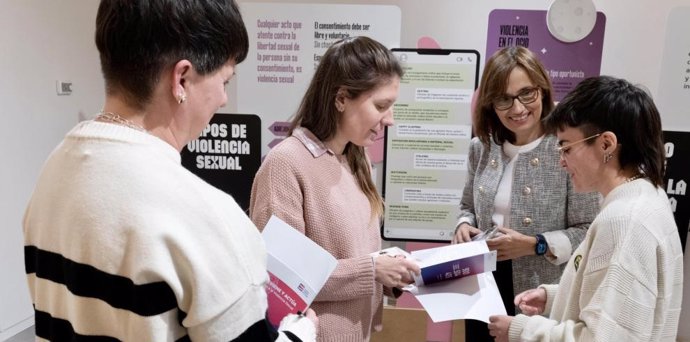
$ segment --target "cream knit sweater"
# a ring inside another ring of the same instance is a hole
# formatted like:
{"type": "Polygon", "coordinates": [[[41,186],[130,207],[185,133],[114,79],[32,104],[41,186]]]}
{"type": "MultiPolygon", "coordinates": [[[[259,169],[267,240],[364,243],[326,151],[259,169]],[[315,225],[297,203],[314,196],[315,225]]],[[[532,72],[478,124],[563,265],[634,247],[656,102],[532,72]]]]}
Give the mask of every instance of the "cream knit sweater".
{"type": "MultiPolygon", "coordinates": [[[[142,341],[231,341],[247,331],[266,331],[264,321],[267,306],[265,284],[268,280],[264,244],[254,225],[232,198],[182,167],[179,152],[160,138],[119,125],[85,120],[71,130],[45,163],[25,215],[24,226],[27,279],[36,314],[36,339],[55,340],[81,340],[98,336],[103,340],[142,341]]],[[[313,330],[291,329],[305,341],[313,341],[313,330]]],[[[277,341],[289,341],[288,337],[281,333],[277,341]]]]}
{"type": "Polygon", "coordinates": [[[512,322],[509,331],[510,341],[675,341],[681,305],[683,273],[683,257],[678,233],[666,194],[644,178],[617,187],[605,197],[601,211],[590,227],[584,240],[573,254],[558,285],[543,286],[547,291],[547,313],[550,317],[517,315],[512,322]]]}

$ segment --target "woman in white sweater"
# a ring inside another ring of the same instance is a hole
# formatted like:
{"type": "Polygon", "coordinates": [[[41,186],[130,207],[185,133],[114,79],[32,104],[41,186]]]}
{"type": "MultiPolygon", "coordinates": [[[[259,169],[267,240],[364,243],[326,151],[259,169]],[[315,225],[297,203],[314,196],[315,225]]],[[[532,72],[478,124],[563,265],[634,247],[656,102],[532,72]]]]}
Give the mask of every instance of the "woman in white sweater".
{"type": "Polygon", "coordinates": [[[250,41],[235,0],[176,1],[162,0],[102,0],[98,10],[95,36],[105,81],[106,95],[102,110],[94,120],[84,121],[71,130],[46,161],[25,214],[25,266],[34,309],[36,340],[65,341],[292,341],[316,341],[315,313],[307,310],[307,319],[292,315],[285,318],[277,331],[266,323],[266,251],[259,232],[233,198],[205,182],[181,165],[180,150],[204,130],[215,111],[227,102],[225,86],[234,75],[235,66],[246,58],[250,41]]]}
{"type": "Polygon", "coordinates": [[[573,254],[558,285],[543,285],[515,296],[515,303],[524,314],[514,316],[491,316],[489,330],[497,341],[675,341],[681,305],[683,272],[681,243],[667,196],[662,188],[665,165],[660,116],[651,98],[646,92],[622,79],[604,76],[584,80],[560,103],[548,120],[547,126],[557,131],[560,162],[570,175],[576,191],[598,191],[604,197],[600,212],[592,223],[582,243],[573,254]]]}

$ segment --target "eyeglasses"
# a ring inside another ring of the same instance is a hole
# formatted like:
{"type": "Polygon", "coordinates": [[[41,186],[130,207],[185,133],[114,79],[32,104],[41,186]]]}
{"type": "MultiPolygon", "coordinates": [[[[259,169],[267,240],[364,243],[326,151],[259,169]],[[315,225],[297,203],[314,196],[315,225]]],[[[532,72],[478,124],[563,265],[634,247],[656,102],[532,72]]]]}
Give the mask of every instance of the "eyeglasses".
{"type": "Polygon", "coordinates": [[[521,92],[514,96],[505,95],[495,98],[492,102],[495,110],[507,110],[513,107],[515,98],[519,101],[524,105],[532,103],[537,100],[539,93],[540,87],[525,88],[521,92]]]}
{"type": "Polygon", "coordinates": [[[595,138],[601,135],[601,132],[596,134],[588,137],[571,143],[563,146],[557,147],[556,149],[558,152],[560,157],[562,158],[568,153],[570,148],[575,145],[595,138]]]}

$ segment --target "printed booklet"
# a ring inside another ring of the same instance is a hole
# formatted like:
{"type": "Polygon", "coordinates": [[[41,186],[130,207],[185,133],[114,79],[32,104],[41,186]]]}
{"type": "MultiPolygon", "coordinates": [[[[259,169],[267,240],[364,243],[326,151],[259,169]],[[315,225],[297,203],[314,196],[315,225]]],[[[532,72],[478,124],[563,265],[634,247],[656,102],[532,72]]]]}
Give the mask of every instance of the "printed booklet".
{"type": "MultiPolygon", "coordinates": [[[[475,241],[466,243],[457,244],[414,251],[409,253],[397,247],[388,248],[374,254],[384,254],[393,256],[402,255],[416,261],[421,270],[420,276],[415,276],[415,286],[419,286],[428,285],[439,282],[494,271],[496,267],[497,256],[495,251],[487,251],[485,241],[475,241]]],[[[410,290],[409,286],[404,289],[410,290]]]]}
{"type": "Polygon", "coordinates": [[[329,253],[297,230],[273,215],[262,232],[268,254],[267,265],[269,276],[269,283],[266,287],[268,302],[268,319],[274,327],[278,326],[283,317],[291,313],[305,312],[327,280],[337,265],[337,260],[329,253]]]}
{"type": "Polygon", "coordinates": [[[415,283],[406,286],[402,289],[414,295],[419,302],[429,315],[433,322],[441,322],[460,319],[472,319],[479,320],[489,323],[490,315],[505,315],[506,311],[492,273],[496,268],[497,255],[495,251],[489,251],[485,240],[476,241],[414,251],[410,253],[396,247],[388,248],[374,254],[384,254],[393,256],[402,255],[415,261],[420,266],[421,275],[415,278],[415,283]]]}
{"type": "Polygon", "coordinates": [[[427,285],[443,281],[494,271],[496,267],[497,255],[495,251],[489,251],[485,249],[486,243],[483,241],[474,241],[470,242],[414,251],[411,253],[413,258],[419,260],[419,265],[421,269],[421,275],[415,278],[415,286],[427,285]]]}

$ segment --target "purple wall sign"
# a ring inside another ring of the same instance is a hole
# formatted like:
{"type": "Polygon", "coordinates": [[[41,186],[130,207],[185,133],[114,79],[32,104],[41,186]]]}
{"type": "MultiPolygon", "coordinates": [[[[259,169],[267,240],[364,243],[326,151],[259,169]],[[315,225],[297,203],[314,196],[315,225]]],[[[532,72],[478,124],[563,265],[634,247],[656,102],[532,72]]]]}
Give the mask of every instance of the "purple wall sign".
{"type": "Polygon", "coordinates": [[[597,12],[596,23],[591,33],[578,42],[565,43],[552,36],[547,27],[546,11],[534,10],[512,10],[498,9],[492,11],[489,16],[486,53],[487,59],[495,52],[503,47],[519,45],[527,47],[538,56],[549,74],[554,88],[554,100],[559,101],[582,80],[586,78],[600,75],[601,61],[606,18],[603,13],[597,12]]]}

